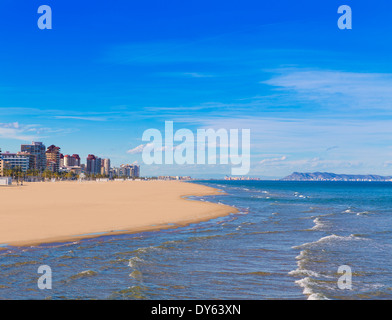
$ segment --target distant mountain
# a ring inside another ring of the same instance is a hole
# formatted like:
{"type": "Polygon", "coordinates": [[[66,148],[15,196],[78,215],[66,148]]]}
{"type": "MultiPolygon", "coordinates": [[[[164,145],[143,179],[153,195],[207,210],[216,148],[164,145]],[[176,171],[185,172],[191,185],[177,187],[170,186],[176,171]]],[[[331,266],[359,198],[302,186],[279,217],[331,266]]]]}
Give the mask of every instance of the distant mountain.
{"type": "Polygon", "coordinates": [[[304,173],[295,172],[290,175],[280,180],[287,181],[392,181],[392,176],[367,175],[363,175],[341,174],[337,174],[324,172],[304,173]]]}

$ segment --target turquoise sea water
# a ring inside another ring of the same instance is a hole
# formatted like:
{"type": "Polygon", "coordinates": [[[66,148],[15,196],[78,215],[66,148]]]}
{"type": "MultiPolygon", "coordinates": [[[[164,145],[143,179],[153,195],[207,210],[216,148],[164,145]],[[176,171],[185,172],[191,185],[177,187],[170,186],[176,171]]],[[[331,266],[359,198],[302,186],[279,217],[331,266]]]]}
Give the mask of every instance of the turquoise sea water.
{"type": "Polygon", "coordinates": [[[233,205],[240,209],[240,213],[202,223],[174,229],[129,235],[110,236],[63,244],[56,244],[22,248],[8,248],[0,253],[0,299],[392,299],[392,183],[364,182],[296,182],[270,181],[204,181],[200,183],[225,191],[227,195],[200,197],[196,199],[233,205]],[[38,275],[37,270],[40,265],[49,265],[52,270],[53,281],[51,290],[40,290],[37,286],[38,275]],[[343,265],[350,266],[352,273],[352,289],[340,289],[337,282],[342,275],[338,273],[338,268],[343,265]]]}

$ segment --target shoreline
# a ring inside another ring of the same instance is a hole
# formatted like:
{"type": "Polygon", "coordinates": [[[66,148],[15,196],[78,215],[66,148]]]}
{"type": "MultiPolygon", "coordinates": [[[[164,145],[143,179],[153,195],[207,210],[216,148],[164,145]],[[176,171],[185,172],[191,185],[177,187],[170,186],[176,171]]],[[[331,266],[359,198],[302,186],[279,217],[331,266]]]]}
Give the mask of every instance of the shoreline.
{"type": "Polygon", "coordinates": [[[36,182],[17,187],[13,186],[0,188],[0,199],[2,208],[6,209],[0,215],[0,251],[14,247],[35,246],[54,243],[62,243],[113,235],[131,234],[177,228],[229,215],[239,211],[235,207],[209,202],[188,199],[188,197],[218,195],[224,194],[218,189],[188,182],[172,181],[134,181],[84,182],[70,182],[36,182]],[[91,192],[96,192],[96,196],[105,196],[106,204],[102,201],[98,204],[91,202],[91,192]],[[46,192],[53,197],[49,200],[43,198],[39,200],[33,197],[46,192]],[[30,201],[30,205],[22,201],[15,201],[15,193],[18,197],[27,197],[26,202],[30,201]],[[129,197],[124,201],[117,193],[129,197]],[[75,209],[79,209],[80,213],[70,212],[75,209]],[[26,206],[30,207],[26,215],[26,206]],[[89,218],[94,219],[89,224],[89,218]],[[24,235],[18,237],[15,233],[24,235]],[[58,226],[62,223],[63,229],[58,226]],[[56,221],[56,216],[61,221],[56,221]],[[52,232],[51,227],[56,230],[52,232]]]}

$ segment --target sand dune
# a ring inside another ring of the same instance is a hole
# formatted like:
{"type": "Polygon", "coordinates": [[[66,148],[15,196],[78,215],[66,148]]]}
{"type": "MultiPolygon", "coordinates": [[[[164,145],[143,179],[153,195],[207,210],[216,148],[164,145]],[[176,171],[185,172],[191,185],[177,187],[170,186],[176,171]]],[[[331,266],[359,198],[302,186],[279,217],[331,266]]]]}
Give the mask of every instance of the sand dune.
{"type": "Polygon", "coordinates": [[[181,225],[207,220],[235,212],[235,208],[217,204],[186,200],[182,196],[195,195],[208,195],[217,194],[218,190],[196,184],[174,181],[117,181],[115,182],[54,182],[30,183],[20,187],[0,187],[0,244],[17,245],[28,245],[77,239],[97,236],[103,234],[128,233],[173,227],[173,223],[181,225]]]}

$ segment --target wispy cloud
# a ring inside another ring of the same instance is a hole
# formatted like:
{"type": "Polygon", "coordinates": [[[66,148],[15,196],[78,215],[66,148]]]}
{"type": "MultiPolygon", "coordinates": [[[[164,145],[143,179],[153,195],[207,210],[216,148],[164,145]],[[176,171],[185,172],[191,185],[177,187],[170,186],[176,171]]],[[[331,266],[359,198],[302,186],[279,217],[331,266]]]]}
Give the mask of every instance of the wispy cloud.
{"type": "Polygon", "coordinates": [[[0,123],[0,138],[27,141],[31,141],[40,139],[48,137],[48,136],[53,137],[54,134],[65,134],[76,131],[75,129],[65,128],[54,128],[44,127],[38,124],[22,124],[18,122],[13,122],[11,123],[0,123]]]}
{"type": "MultiPolygon", "coordinates": [[[[142,154],[144,149],[158,151],[162,152],[166,150],[170,150],[167,146],[155,146],[154,142],[150,142],[152,143],[142,144],[140,145],[127,151],[128,154],[134,154],[132,155],[138,154],[142,154]]],[[[183,144],[179,144],[181,145],[178,145],[171,147],[171,150],[180,150],[184,150],[185,146],[183,144]]]]}
{"type": "Polygon", "coordinates": [[[153,143],[148,143],[150,144],[142,144],[127,151],[128,154],[141,154],[143,151],[145,147],[153,147],[153,143]]]}
{"type": "Polygon", "coordinates": [[[362,161],[352,160],[354,161],[331,159],[323,159],[318,157],[307,159],[300,159],[283,161],[287,159],[285,156],[285,159],[266,159],[266,162],[261,161],[260,164],[271,166],[281,169],[285,168],[291,170],[311,170],[334,169],[338,168],[343,169],[360,167],[363,165],[362,161]]]}
{"type": "Polygon", "coordinates": [[[54,116],[54,118],[59,119],[67,119],[76,120],[93,121],[107,121],[107,119],[106,117],[90,116],[54,116]]]}
{"type": "Polygon", "coordinates": [[[17,122],[12,122],[14,123],[0,123],[0,137],[6,139],[24,140],[22,141],[30,140],[34,140],[38,135],[40,131],[40,127],[39,129],[36,125],[22,125],[17,122]]]}
{"type": "Polygon", "coordinates": [[[182,73],[186,76],[193,78],[209,78],[214,77],[213,75],[200,73],[196,72],[185,72],[187,73],[182,73]]]}
{"type": "Polygon", "coordinates": [[[392,74],[386,73],[364,73],[348,72],[332,70],[313,70],[293,69],[292,68],[276,70],[273,78],[260,82],[274,87],[281,92],[284,91],[292,95],[290,97],[298,102],[312,102],[324,107],[330,107],[343,112],[345,108],[353,109],[380,110],[391,110],[392,104],[392,74]]]}
{"type": "Polygon", "coordinates": [[[274,165],[278,162],[281,162],[287,159],[287,157],[285,156],[283,156],[279,158],[269,158],[261,160],[259,163],[263,165],[274,165]]]}
{"type": "Polygon", "coordinates": [[[200,72],[158,72],[160,73],[155,73],[155,75],[166,77],[185,78],[211,78],[216,77],[216,75],[208,74],[200,72]]]}

